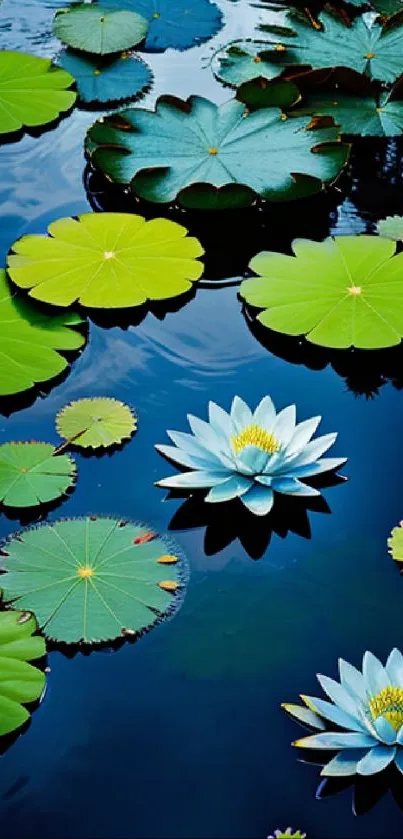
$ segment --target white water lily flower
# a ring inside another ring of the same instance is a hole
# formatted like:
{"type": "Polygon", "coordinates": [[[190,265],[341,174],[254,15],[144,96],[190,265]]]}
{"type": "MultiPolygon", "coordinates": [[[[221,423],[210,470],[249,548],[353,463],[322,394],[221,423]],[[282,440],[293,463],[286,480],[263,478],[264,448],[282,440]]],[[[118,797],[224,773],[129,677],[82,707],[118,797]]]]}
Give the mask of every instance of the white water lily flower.
{"type": "Polygon", "coordinates": [[[248,405],[237,395],[233,401],[230,414],[213,402],[209,402],[209,422],[204,421],[189,414],[188,419],[193,434],[171,431],[167,432],[175,446],[156,445],[156,449],[171,460],[191,470],[159,481],[156,485],[172,489],[188,489],[209,488],[205,501],[212,503],[225,502],[238,497],[252,513],[263,516],[269,513],[272,507],[275,493],[298,496],[317,496],[320,492],[304,483],[306,478],[337,468],[346,462],[345,458],[320,458],[335,441],[337,434],[333,433],[311,440],[322,417],[315,417],[296,425],[296,409],[294,405],[287,407],[277,414],[271,398],[266,395],[253,413],[248,405]]]}
{"type": "Polygon", "coordinates": [[[298,747],[336,751],[336,756],[323,768],[321,775],[328,776],[372,775],[381,771],[394,761],[398,769],[403,773],[403,657],[399,649],[393,649],[385,666],[370,652],[365,653],[361,672],[344,660],[339,660],[340,683],[325,676],[318,675],[318,682],[332,702],[313,697],[300,695],[306,707],[286,704],[281,706],[301,723],[320,730],[321,733],[302,738],[293,744],[298,747]],[[326,731],[323,720],[332,723],[342,730],[326,731]]]}

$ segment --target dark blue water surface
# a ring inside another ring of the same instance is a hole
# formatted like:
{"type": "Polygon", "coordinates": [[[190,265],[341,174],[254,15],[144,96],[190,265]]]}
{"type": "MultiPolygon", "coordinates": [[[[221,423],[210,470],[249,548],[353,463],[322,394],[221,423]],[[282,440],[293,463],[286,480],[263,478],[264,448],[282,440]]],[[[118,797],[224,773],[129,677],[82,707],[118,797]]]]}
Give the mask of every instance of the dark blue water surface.
{"type": "MultiPolygon", "coordinates": [[[[191,577],[181,612],[137,642],[114,651],[68,657],[58,650],[49,654],[48,690],[28,729],[4,754],[0,763],[0,831],[9,837],[192,837],[264,837],[276,827],[292,824],[306,830],[310,839],[403,836],[403,814],[389,791],[367,815],[352,814],[352,787],[322,800],[315,800],[320,768],[299,762],[291,743],[301,731],[279,708],[281,702],[316,692],[315,672],[335,675],[339,655],[358,665],[366,648],[385,659],[393,645],[403,647],[403,583],[387,552],[386,539],[403,514],[402,353],[367,354],[364,366],[355,356],[330,358],[290,342],[270,339],[265,347],[250,331],[235,288],[200,288],[190,302],[161,319],[150,313],[137,325],[90,325],[88,345],[65,380],[29,405],[0,418],[1,440],[35,439],[55,442],[54,417],[67,401],[85,396],[112,395],[133,405],[139,413],[139,431],[130,443],[114,455],[88,458],[77,455],[79,478],[75,492],[48,519],[96,513],[146,521],[164,533],[171,526],[191,565],[191,577]],[[295,401],[300,420],[321,413],[322,432],[339,431],[333,456],[348,456],[348,482],[323,491],[327,505],[303,515],[303,506],[291,507],[288,536],[283,519],[274,523],[279,533],[263,534],[253,516],[239,531],[237,513],[209,515],[178,500],[167,500],[153,482],[171,471],[152,446],[166,441],[166,428],[185,430],[187,412],[204,417],[209,398],[228,408],[235,393],[254,405],[269,392],[279,408],[295,401]]],[[[397,143],[356,146],[349,171],[328,198],[258,213],[189,220],[207,248],[207,279],[239,278],[253,252],[262,247],[287,248],[294,234],[320,239],[331,232],[370,232],[379,216],[403,211],[403,192],[397,143]]],[[[84,185],[83,137],[95,114],[76,109],[53,130],[3,146],[0,151],[1,247],[3,254],[22,232],[43,232],[52,220],[91,209],[84,185]]],[[[245,1],[220,0],[227,26],[212,42],[185,52],[150,56],[156,83],[144,103],[151,105],[160,93],[203,94],[223,102],[229,95],[206,66],[214,48],[232,38],[248,34],[263,12],[245,1]]],[[[57,2],[36,0],[4,0],[0,14],[1,46],[53,56],[58,50],[49,26],[57,2]]],[[[98,189],[96,178],[86,178],[94,194],[91,206],[111,206],[114,200],[98,189]]],[[[0,516],[0,536],[17,530],[21,522],[0,516]]],[[[357,809],[365,809],[366,791],[357,790],[357,809]]]]}

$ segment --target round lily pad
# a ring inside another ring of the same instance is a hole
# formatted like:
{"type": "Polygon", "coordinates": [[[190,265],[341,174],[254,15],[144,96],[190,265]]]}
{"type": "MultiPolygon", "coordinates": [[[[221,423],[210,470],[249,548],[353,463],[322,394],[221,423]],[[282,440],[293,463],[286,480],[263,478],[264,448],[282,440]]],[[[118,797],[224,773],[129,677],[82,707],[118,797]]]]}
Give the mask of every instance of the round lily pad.
{"type": "Polygon", "coordinates": [[[126,634],[140,634],[173,612],[179,603],[178,596],[185,586],[187,571],[186,561],[168,541],[158,536],[148,527],[110,518],[88,517],[84,519],[71,519],[29,529],[11,537],[4,545],[2,550],[6,572],[0,579],[4,600],[35,612],[39,624],[48,638],[67,643],[91,643],[111,640],[126,634]]]}
{"type": "Polygon", "coordinates": [[[396,241],[403,242],[403,216],[393,215],[380,220],[377,225],[377,231],[380,236],[396,241]]]}
{"type": "Polygon", "coordinates": [[[41,698],[45,685],[45,674],[35,666],[27,663],[46,656],[46,648],[44,639],[35,633],[37,629],[35,617],[27,611],[10,611],[0,612],[0,736],[6,735],[21,727],[30,717],[30,713],[24,706],[41,698]]]}
{"type": "Polygon", "coordinates": [[[85,52],[102,55],[119,52],[131,48],[143,40],[148,30],[148,22],[139,14],[129,11],[110,11],[94,5],[84,3],[56,11],[54,19],[54,33],[66,45],[85,52]]]}
{"type": "Polygon", "coordinates": [[[145,49],[152,51],[160,51],[170,48],[178,50],[184,50],[206,41],[219,31],[223,20],[223,15],[216,5],[208,0],[100,0],[98,5],[102,8],[115,9],[124,9],[137,12],[149,21],[149,29],[146,36],[145,49]]]}
{"type": "Polygon", "coordinates": [[[331,237],[322,242],[295,240],[292,245],[294,256],[273,252],[262,252],[251,261],[250,267],[259,277],[242,282],[240,293],[249,305],[265,310],[258,315],[258,320],[270,329],[290,335],[305,335],[308,341],[325,347],[338,348],[355,347],[365,349],[377,349],[399,344],[403,335],[403,252],[395,256],[396,244],[380,237],[363,235],[331,237]]]}
{"type": "Polygon", "coordinates": [[[22,299],[12,292],[4,271],[0,269],[0,396],[11,395],[27,390],[35,384],[50,380],[67,368],[68,362],[59,352],[64,351],[76,351],[85,344],[85,336],[74,328],[83,325],[83,319],[73,312],[56,315],[44,312],[33,303],[22,299]]]}
{"type": "Polygon", "coordinates": [[[12,248],[14,255],[9,256],[8,263],[9,274],[18,287],[30,290],[30,296],[42,301],[59,306],[68,306],[77,300],[84,306],[96,308],[118,308],[138,306],[149,300],[160,300],[177,296],[189,290],[202,273],[204,265],[197,259],[204,252],[198,240],[188,236],[185,228],[170,220],[159,218],[147,221],[141,216],[117,213],[88,213],[76,219],[64,218],[53,223],[48,227],[49,236],[26,236],[16,242],[12,248]]]}
{"type": "Polygon", "coordinates": [[[40,58],[23,53],[10,51],[0,51],[0,135],[17,131],[24,127],[38,127],[51,122],[71,108],[76,99],[76,93],[69,89],[74,83],[73,77],[65,71],[57,68],[47,59],[40,58]]]}
{"type": "Polygon", "coordinates": [[[389,552],[395,561],[403,562],[403,522],[400,522],[398,526],[392,529],[391,535],[388,541],[389,552]]]}
{"type": "Polygon", "coordinates": [[[130,439],[137,427],[137,419],[129,407],[116,399],[102,397],[100,398],[86,398],[70,403],[59,412],[56,418],[56,428],[61,437],[77,446],[85,448],[106,448],[119,443],[126,439],[130,439]]]}
{"type": "Polygon", "coordinates": [[[214,75],[221,81],[229,85],[236,87],[260,77],[269,81],[284,72],[283,52],[287,50],[281,43],[277,44],[264,43],[256,41],[246,41],[230,44],[215,56],[213,67],[214,75]]]}
{"type": "Polygon", "coordinates": [[[21,507],[29,507],[49,502],[63,495],[74,483],[76,475],[76,464],[68,454],[55,455],[54,445],[40,442],[10,442],[0,445],[0,501],[4,506],[21,507]]]}
{"type": "Polygon", "coordinates": [[[144,61],[137,56],[124,52],[118,56],[104,58],[95,56],[83,55],[67,49],[60,57],[58,63],[74,77],[81,102],[87,103],[116,101],[134,98],[144,91],[151,84],[153,76],[151,69],[144,61]]]}

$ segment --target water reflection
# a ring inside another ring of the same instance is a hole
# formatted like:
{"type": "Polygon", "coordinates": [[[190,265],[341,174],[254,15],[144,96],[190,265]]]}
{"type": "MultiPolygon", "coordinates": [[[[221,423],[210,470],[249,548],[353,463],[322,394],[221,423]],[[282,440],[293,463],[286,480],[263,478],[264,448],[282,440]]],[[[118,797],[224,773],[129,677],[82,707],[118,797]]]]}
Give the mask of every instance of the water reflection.
{"type": "MultiPolygon", "coordinates": [[[[387,793],[391,794],[398,807],[403,811],[403,792],[402,775],[394,764],[375,776],[363,777],[357,776],[342,778],[326,778],[321,781],[316,792],[316,797],[319,801],[349,790],[352,798],[352,809],[355,816],[362,816],[369,812],[387,793]]],[[[313,760],[309,762],[317,762],[321,765],[320,761],[313,760]]]]}

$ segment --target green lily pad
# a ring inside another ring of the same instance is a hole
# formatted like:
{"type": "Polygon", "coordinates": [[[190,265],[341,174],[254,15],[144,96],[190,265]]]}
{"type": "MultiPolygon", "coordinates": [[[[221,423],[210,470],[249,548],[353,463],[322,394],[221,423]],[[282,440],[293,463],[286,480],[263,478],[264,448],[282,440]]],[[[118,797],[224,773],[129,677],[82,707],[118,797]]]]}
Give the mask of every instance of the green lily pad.
{"type": "Polygon", "coordinates": [[[186,102],[170,96],[169,101],[158,100],[155,111],[133,108],[96,122],[87,134],[87,150],[95,164],[101,168],[110,179],[121,184],[131,184],[133,191],[146,200],[163,203],[177,199],[182,205],[203,208],[214,206],[243,206],[252,203],[258,194],[268,200],[288,200],[321,191],[324,183],[334,181],[347,158],[348,148],[339,142],[337,130],[333,128],[308,129],[309,118],[286,119],[279,108],[265,108],[250,114],[242,103],[234,99],[220,106],[195,95],[186,102]]]}
{"type": "Polygon", "coordinates": [[[214,75],[221,81],[232,86],[236,87],[259,77],[270,80],[282,74],[284,70],[283,52],[287,49],[281,44],[270,44],[266,42],[250,41],[231,43],[217,54],[213,66],[214,75]]]}
{"type": "Polygon", "coordinates": [[[79,95],[81,100],[86,103],[117,101],[136,97],[150,86],[153,78],[152,72],[149,66],[137,56],[125,52],[117,56],[105,58],[78,54],[71,50],[65,50],[57,62],[74,77],[79,95]]]}
{"type": "Polygon", "coordinates": [[[276,79],[269,81],[263,78],[258,78],[240,85],[236,92],[237,99],[245,104],[250,108],[277,107],[286,110],[297,104],[301,98],[300,92],[296,85],[292,82],[280,79],[276,79]]]}
{"type": "Polygon", "coordinates": [[[364,136],[378,136],[389,137],[401,135],[403,131],[403,101],[390,100],[389,94],[383,96],[379,102],[374,98],[353,96],[336,93],[329,93],[320,95],[313,94],[304,101],[304,110],[308,107],[314,116],[331,116],[344,134],[348,134],[364,136]]]}
{"type": "Polygon", "coordinates": [[[403,216],[394,215],[381,220],[377,223],[377,231],[380,236],[396,241],[403,242],[403,216]]]}
{"type": "Polygon", "coordinates": [[[11,395],[27,390],[37,383],[48,381],[61,373],[69,364],[59,351],[76,351],[85,344],[85,337],[73,327],[80,327],[84,322],[82,318],[72,312],[59,315],[45,313],[30,302],[19,298],[11,290],[4,271],[0,269],[0,396],[11,395]]]}
{"type": "Polygon", "coordinates": [[[64,218],[53,223],[48,227],[49,236],[25,236],[13,245],[14,254],[8,257],[9,274],[17,286],[30,290],[31,297],[58,306],[68,306],[77,300],[84,306],[98,308],[118,308],[138,306],[149,300],[160,300],[177,296],[189,290],[202,273],[204,265],[197,259],[204,252],[197,239],[187,236],[187,230],[178,224],[166,219],[154,219],[148,222],[141,216],[117,213],[88,213],[76,219],[64,218]]]}
{"type": "Polygon", "coordinates": [[[403,10],[403,0],[371,0],[371,4],[375,10],[379,12],[382,16],[388,18],[397,13],[403,10]]]}
{"type": "Polygon", "coordinates": [[[308,341],[325,347],[338,348],[356,347],[366,349],[377,349],[399,344],[403,335],[403,253],[394,256],[396,248],[394,243],[381,237],[363,236],[341,236],[318,242],[300,239],[293,242],[294,257],[274,252],[260,253],[251,262],[250,267],[260,277],[242,282],[240,293],[248,304],[265,310],[258,315],[259,322],[271,329],[290,335],[305,335],[308,341]]]}
{"type": "Polygon", "coordinates": [[[101,9],[95,5],[83,3],[57,11],[54,18],[54,34],[66,45],[85,52],[101,55],[120,52],[131,48],[142,41],[146,35],[148,28],[148,22],[139,14],[129,11],[112,11],[101,9]]]}
{"type": "Polygon", "coordinates": [[[41,658],[46,655],[46,646],[43,638],[34,634],[37,629],[36,621],[33,615],[25,611],[2,611],[0,615],[0,737],[10,733],[23,725],[29,719],[30,713],[23,705],[39,700],[45,688],[45,676],[43,672],[28,662],[41,658]]]}
{"type": "Polygon", "coordinates": [[[392,529],[391,535],[387,543],[389,548],[389,552],[394,560],[399,562],[403,562],[403,522],[400,522],[399,525],[392,529]]]}
{"type": "Polygon", "coordinates": [[[92,517],[83,519],[70,519],[26,530],[10,538],[3,548],[6,573],[0,578],[4,600],[35,612],[39,624],[48,638],[68,643],[91,643],[112,640],[122,635],[142,633],[173,612],[178,604],[178,595],[185,585],[186,573],[186,562],[169,543],[145,526],[128,523],[117,519],[92,517]]]}
{"type": "Polygon", "coordinates": [[[150,51],[160,51],[170,48],[177,50],[184,50],[204,42],[213,36],[222,27],[223,15],[216,5],[208,0],[102,0],[99,4],[100,8],[117,9],[125,9],[139,13],[149,22],[149,29],[146,36],[145,48],[150,51]]]}
{"type": "Polygon", "coordinates": [[[38,127],[51,122],[71,108],[76,99],[76,92],[68,90],[75,81],[69,73],[55,67],[48,59],[38,58],[24,53],[9,51],[0,51],[0,135],[17,131],[25,127],[38,127]]]}
{"type": "Polygon", "coordinates": [[[21,507],[30,507],[49,502],[62,496],[74,483],[76,475],[76,465],[72,458],[66,454],[55,456],[55,447],[51,444],[39,442],[11,442],[0,445],[0,501],[4,506],[21,507]]]}
{"type": "Polygon", "coordinates": [[[56,428],[61,437],[79,447],[96,449],[101,448],[107,448],[113,445],[119,444],[124,440],[130,439],[137,427],[137,420],[131,409],[124,403],[112,398],[99,397],[101,398],[86,398],[75,401],[64,407],[58,414],[56,418],[56,428]]]}

